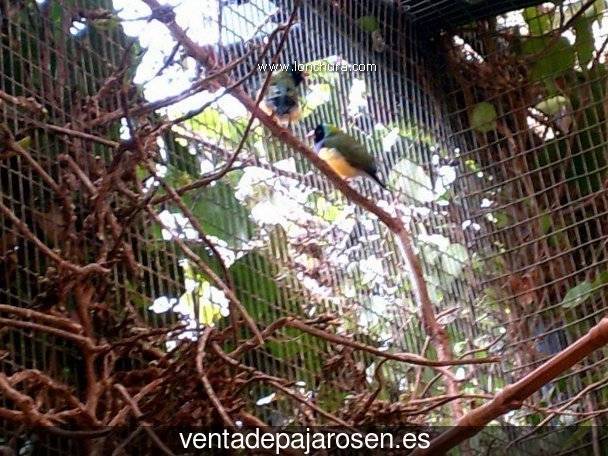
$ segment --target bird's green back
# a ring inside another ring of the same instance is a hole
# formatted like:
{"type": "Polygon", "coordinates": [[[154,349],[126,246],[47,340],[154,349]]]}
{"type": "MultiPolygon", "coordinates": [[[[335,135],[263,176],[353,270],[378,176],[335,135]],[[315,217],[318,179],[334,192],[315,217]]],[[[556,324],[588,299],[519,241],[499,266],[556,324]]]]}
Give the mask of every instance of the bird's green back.
{"type": "Polygon", "coordinates": [[[373,156],[367,152],[364,146],[351,136],[342,132],[336,132],[326,137],[323,142],[323,147],[334,148],[343,155],[347,162],[356,168],[368,171],[374,171],[376,169],[373,156]]]}

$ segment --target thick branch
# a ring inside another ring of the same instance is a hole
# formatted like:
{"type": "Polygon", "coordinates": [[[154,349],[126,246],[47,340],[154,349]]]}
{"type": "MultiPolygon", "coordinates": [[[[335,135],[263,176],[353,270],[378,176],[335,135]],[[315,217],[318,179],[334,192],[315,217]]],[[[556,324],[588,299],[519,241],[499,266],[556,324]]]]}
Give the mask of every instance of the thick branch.
{"type": "Polygon", "coordinates": [[[506,387],[494,397],[494,399],[468,413],[457,422],[456,426],[445,432],[432,441],[429,449],[413,451],[412,455],[436,455],[443,454],[474,435],[491,421],[512,410],[520,408],[528,397],[594,351],[608,343],[608,318],[604,318],[584,336],[564,350],[515,383],[506,387]]]}
{"type": "Polygon", "coordinates": [[[21,393],[13,388],[5,374],[0,372],[0,389],[5,397],[13,402],[22,412],[24,414],[27,421],[32,424],[46,426],[53,426],[54,423],[38,410],[34,401],[31,397],[21,393]]]}
{"type": "Polygon", "coordinates": [[[48,325],[51,325],[58,328],[66,330],[73,333],[80,333],[82,329],[81,326],[69,319],[61,316],[48,314],[27,308],[22,308],[5,304],[0,304],[0,314],[1,312],[12,314],[22,318],[29,319],[39,320],[48,325]]]}
{"type": "Polygon", "coordinates": [[[77,344],[86,349],[93,351],[99,351],[105,349],[105,346],[95,346],[92,340],[86,337],[63,330],[36,323],[15,320],[4,318],[0,318],[0,327],[5,326],[23,329],[29,329],[48,333],[64,339],[69,340],[77,344]]]}

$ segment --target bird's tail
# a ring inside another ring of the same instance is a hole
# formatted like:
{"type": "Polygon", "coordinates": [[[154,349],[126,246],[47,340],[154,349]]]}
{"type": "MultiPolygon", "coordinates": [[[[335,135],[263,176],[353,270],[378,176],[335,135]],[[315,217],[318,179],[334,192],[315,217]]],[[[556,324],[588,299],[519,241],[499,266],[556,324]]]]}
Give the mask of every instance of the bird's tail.
{"type": "Polygon", "coordinates": [[[383,189],[388,190],[387,186],[386,185],[378,176],[376,172],[369,172],[368,175],[379,185],[383,188],[383,189]]]}

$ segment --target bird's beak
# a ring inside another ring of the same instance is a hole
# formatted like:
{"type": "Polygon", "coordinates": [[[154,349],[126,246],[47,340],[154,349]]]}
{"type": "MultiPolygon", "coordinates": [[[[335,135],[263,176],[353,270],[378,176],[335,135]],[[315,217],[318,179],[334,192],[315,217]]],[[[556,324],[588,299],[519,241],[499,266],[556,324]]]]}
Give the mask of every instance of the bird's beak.
{"type": "Polygon", "coordinates": [[[314,136],[315,132],[315,130],[311,130],[306,134],[306,138],[312,138],[314,136]]]}

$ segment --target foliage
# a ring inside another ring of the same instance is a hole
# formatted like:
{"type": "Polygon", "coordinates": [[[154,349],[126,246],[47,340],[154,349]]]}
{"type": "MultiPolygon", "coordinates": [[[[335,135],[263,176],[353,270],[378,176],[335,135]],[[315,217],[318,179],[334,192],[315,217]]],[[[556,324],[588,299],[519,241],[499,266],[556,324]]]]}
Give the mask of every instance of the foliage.
{"type": "Polygon", "coordinates": [[[481,102],[473,107],[470,116],[470,123],[472,128],[482,133],[486,133],[495,130],[497,114],[493,105],[488,102],[481,102]]]}

